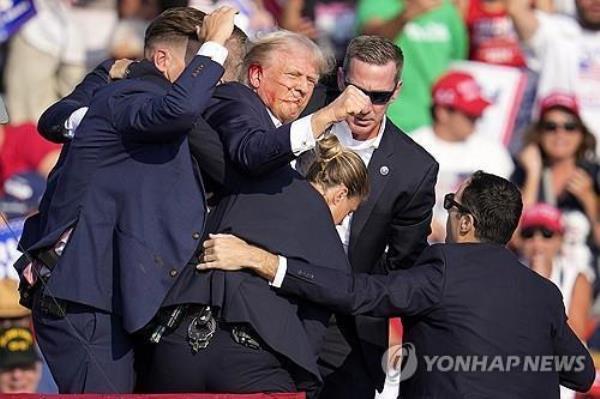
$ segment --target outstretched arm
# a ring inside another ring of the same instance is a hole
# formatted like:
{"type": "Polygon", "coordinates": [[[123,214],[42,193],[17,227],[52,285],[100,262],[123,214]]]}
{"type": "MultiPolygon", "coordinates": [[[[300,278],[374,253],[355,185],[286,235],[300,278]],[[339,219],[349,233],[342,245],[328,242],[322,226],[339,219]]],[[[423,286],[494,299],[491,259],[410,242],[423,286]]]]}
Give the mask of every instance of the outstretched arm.
{"type": "Polygon", "coordinates": [[[397,316],[413,316],[431,308],[439,301],[441,295],[445,260],[440,246],[434,246],[425,250],[415,266],[409,270],[395,270],[386,275],[349,274],[323,266],[313,265],[299,259],[283,259],[260,248],[253,246],[234,236],[226,235],[214,235],[204,243],[204,253],[198,268],[202,270],[217,269],[233,271],[249,268],[268,281],[282,292],[324,305],[337,312],[351,314],[363,314],[382,317],[397,316]]]}

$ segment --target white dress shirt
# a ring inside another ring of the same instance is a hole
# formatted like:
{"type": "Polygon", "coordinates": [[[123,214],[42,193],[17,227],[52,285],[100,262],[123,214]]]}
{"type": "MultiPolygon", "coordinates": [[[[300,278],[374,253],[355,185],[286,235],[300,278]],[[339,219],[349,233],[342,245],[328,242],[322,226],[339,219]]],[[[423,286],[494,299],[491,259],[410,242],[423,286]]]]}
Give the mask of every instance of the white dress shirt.
{"type": "MultiPolygon", "coordinates": [[[[361,158],[367,167],[372,157],[374,151],[379,147],[385,127],[386,121],[386,117],[384,116],[377,136],[371,139],[361,141],[354,138],[347,122],[341,122],[334,125],[331,131],[339,140],[344,147],[357,153],[361,158]]],[[[348,214],[344,219],[340,225],[336,226],[339,235],[347,255],[348,249],[350,238],[350,226],[352,218],[352,214],[348,214]]]]}

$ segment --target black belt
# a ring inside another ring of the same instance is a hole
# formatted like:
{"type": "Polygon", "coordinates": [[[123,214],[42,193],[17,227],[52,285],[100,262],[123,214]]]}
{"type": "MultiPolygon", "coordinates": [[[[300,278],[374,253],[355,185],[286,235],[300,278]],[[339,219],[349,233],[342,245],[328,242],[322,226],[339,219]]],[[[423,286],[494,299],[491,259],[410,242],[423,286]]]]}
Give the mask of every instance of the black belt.
{"type": "Polygon", "coordinates": [[[187,342],[195,353],[208,347],[215,334],[217,327],[230,332],[235,342],[250,349],[258,350],[262,347],[260,339],[249,325],[234,323],[225,323],[216,319],[209,305],[198,305],[186,304],[167,308],[161,309],[148,327],[146,335],[151,343],[157,344],[161,341],[163,335],[173,331],[179,327],[182,323],[187,323],[186,336],[187,342]]]}

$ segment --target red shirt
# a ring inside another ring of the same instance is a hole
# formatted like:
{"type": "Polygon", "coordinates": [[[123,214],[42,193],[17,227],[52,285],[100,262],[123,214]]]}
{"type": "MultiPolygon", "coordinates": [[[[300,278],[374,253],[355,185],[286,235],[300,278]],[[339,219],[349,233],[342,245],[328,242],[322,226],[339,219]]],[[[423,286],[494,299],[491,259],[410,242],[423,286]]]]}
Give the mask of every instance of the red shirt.
{"type": "Polygon", "coordinates": [[[19,125],[7,125],[3,126],[4,136],[0,141],[0,193],[6,179],[15,174],[32,171],[37,171],[43,159],[50,153],[60,149],[60,145],[45,140],[38,132],[35,125],[30,123],[19,125]]]}
{"type": "Polygon", "coordinates": [[[518,67],[525,67],[525,61],[518,37],[516,33],[510,17],[505,9],[493,12],[486,10],[484,6],[485,0],[470,0],[469,7],[466,18],[466,22],[469,33],[470,47],[469,58],[470,60],[494,64],[518,67]]]}

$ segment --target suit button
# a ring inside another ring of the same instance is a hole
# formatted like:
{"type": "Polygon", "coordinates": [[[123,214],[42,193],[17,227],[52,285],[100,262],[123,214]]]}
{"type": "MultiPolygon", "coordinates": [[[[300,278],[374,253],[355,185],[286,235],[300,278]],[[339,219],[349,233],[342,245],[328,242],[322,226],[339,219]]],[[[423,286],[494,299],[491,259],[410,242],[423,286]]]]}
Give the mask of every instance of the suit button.
{"type": "Polygon", "coordinates": [[[194,232],[192,236],[192,237],[194,240],[198,240],[200,237],[200,233],[198,232],[194,232]]]}
{"type": "Polygon", "coordinates": [[[171,277],[176,277],[178,273],[176,269],[174,268],[172,269],[171,269],[169,273],[171,277]]]}

